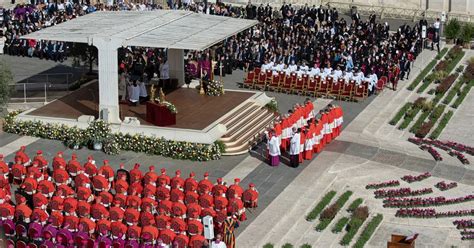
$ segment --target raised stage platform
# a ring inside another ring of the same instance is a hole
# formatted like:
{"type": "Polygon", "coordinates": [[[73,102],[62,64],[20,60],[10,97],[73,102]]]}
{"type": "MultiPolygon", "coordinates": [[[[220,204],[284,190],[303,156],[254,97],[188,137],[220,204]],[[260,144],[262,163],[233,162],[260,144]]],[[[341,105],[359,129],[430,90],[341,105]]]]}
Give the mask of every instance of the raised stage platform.
{"type": "MultiPolygon", "coordinates": [[[[218,97],[214,96],[200,95],[198,90],[189,88],[180,88],[166,94],[166,100],[174,104],[178,111],[176,118],[176,125],[168,126],[169,127],[200,130],[204,129],[256,94],[252,92],[234,91],[228,91],[222,96],[218,97]]],[[[98,83],[92,83],[68,95],[50,103],[29,113],[28,115],[73,119],[77,119],[81,116],[88,115],[98,118],[98,106],[99,102],[98,95],[98,83]]],[[[146,121],[146,106],[144,103],[134,107],[124,103],[120,105],[120,116],[122,120],[126,117],[135,117],[139,120],[141,125],[154,125],[146,121]]]]}
{"type": "MultiPolygon", "coordinates": [[[[120,116],[122,123],[111,125],[113,132],[118,132],[134,134],[141,134],[150,136],[161,137],[171,140],[202,143],[211,143],[219,139],[226,143],[230,154],[240,154],[247,151],[249,142],[256,135],[263,131],[274,118],[273,114],[267,111],[263,106],[272,100],[263,93],[243,90],[227,90],[223,96],[214,96],[200,95],[198,90],[191,88],[180,88],[166,93],[166,100],[174,104],[178,111],[175,125],[164,127],[156,126],[146,121],[146,105],[130,106],[125,103],[120,105],[120,116]]],[[[61,124],[86,128],[89,122],[98,118],[98,111],[99,97],[97,80],[94,80],[81,88],[61,98],[51,102],[39,108],[24,112],[18,116],[19,119],[61,124]]]]}

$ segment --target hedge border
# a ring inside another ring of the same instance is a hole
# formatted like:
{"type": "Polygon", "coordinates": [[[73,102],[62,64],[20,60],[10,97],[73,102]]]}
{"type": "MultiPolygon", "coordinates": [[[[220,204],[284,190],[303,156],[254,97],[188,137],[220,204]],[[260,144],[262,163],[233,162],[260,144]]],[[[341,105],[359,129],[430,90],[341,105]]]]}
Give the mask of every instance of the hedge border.
{"type": "Polygon", "coordinates": [[[474,80],[471,80],[470,82],[463,87],[462,86],[461,94],[457,97],[455,101],[451,106],[452,107],[456,109],[460,106],[465,98],[468,94],[470,90],[473,86],[474,84],[474,80]]]}
{"type": "Polygon", "coordinates": [[[357,224],[358,225],[353,225],[350,229],[342,238],[340,242],[341,245],[345,246],[349,245],[354,237],[357,233],[360,228],[366,220],[368,218],[363,219],[359,219],[352,217],[349,223],[353,222],[357,224]]]}
{"type": "Polygon", "coordinates": [[[413,91],[418,85],[427,75],[435,66],[437,64],[437,60],[435,59],[433,59],[418,75],[415,79],[407,88],[408,90],[413,91]]]}
{"type": "Polygon", "coordinates": [[[316,206],[307,214],[306,219],[308,221],[312,221],[316,219],[317,217],[331,201],[334,197],[336,195],[336,191],[331,191],[327,193],[326,193],[316,206]]]}
{"type": "Polygon", "coordinates": [[[434,140],[435,139],[437,139],[443,130],[446,126],[453,115],[454,111],[450,110],[444,114],[437,126],[432,132],[429,137],[434,140]]]}
{"type": "Polygon", "coordinates": [[[390,120],[389,124],[394,126],[394,124],[395,126],[410,108],[413,104],[411,102],[407,102],[404,106],[402,106],[394,117],[390,120]]]}
{"type": "Polygon", "coordinates": [[[439,60],[443,58],[446,53],[447,53],[448,49],[446,46],[445,48],[444,48],[439,52],[441,53],[438,53],[435,57],[436,60],[439,60]]]}
{"type": "Polygon", "coordinates": [[[466,82],[464,78],[460,78],[455,84],[448,92],[447,96],[443,99],[442,103],[449,105],[456,95],[457,95],[458,91],[460,91],[462,87],[466,82]]]}
{"type": "Polygon", "coordinates": [[[407,128],[412,121],[418,114],[420,112],[421,108],[415,108],[416,112],[414,115],[415,116],[410,117],[406,117],[403,121],[398,128],[399,130],[403,130],[407,128]]]}
{"type": "Polygon", "coordinates": [[[336,234],[342,232],[342,231],[349,221],[349,218],[347,217],[342,217],[337,221],[335,225],[332,229],[331,232],[336,234]]]}
{"type": "Polygon", "coordinates": [[[351,203],[347,209],[348,210],[346,211],[351,213],[356,209],[363,203],[363,199],[362,198],[358,198],[356,199],[351,203]]]}
{"type": "MultiPolygon", "coordinates": [[[[341,194],[334,204],[335,204],[337,208],[336,215],[341,210],[344,205],[349,199],[352,196],[353,192],[348,190],[341,194]]],[[[315,228],[316,231],[322,231],[328,227],[328,226],[332,221],[335,217],[335,215],[333,218],[329,219],[321,219],[319,223],[315,228]]]]}
{"type": "Polygon", "coordinates": [[[374,217],[373,217],[362,232],[355,244],[354,243],[353,248],[362,248],[368,242],[375,231],[383,219],[383,215],[382,214],[378,214],[374,217]]]}
{"type": "Polygon", "coordinates": [[[426,118],[430,115],[431,111],[424,111],[419,117],[415,123],[410,129],[409,131],[412,133],[416,133],[424,122],[426,118]]]}

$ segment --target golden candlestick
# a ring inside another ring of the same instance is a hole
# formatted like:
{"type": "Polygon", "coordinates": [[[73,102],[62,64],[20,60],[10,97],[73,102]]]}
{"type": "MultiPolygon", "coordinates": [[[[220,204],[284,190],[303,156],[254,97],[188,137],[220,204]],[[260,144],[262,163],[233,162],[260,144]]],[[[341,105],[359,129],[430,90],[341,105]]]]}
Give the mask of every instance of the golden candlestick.
{"type": "Polygon", "coordinates": [[[153,104],[155,101],[156,93],[156,89],[153,83],[150,89],[151,94],[151,98],[150,100],[153,104]]]}
{"type": "Polygon", "coordinates": [[[165,99],[165,95],[161,87],[159,93],[159,98],[160,104],[164,104],[166,100],[165,99]]]}

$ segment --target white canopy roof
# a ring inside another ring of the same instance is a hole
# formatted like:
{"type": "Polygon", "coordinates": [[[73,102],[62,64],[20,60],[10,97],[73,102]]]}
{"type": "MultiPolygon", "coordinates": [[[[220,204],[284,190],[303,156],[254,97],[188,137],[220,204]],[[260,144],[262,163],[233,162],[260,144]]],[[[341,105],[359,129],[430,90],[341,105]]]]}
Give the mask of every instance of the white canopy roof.
{"type": "Polygon", "coordinates": [[[106,37],[122,43],[122,46],[135,46],[165,48],[197,50],[203,50],[229,37],[255,25],[258,21],[202,14],[187,11],[173,10],[157,10],[141,12],[132,11],[110,12],[97,12],[90,14],[23,36],[23,38],[43,40],[49,40],[75,42],[94,44],[94,37],[106,37]]]}

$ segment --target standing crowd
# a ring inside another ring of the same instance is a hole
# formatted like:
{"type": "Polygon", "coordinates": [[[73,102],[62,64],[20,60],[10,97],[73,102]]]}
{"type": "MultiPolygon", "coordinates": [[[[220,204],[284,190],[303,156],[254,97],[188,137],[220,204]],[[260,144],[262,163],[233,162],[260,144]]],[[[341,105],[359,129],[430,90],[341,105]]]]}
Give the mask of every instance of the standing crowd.
{"type": "Polygon", "coordinates": [[[142,172],[139,164],[135,164],[133,170],[127,171],[122,163],[119,170],[114,170],[106,159],[101,166],[97,166],[91,155],[83,164],[74,153],[68,162],[61,151],[49,163],[41,151],[37,151],[36,156],[31,160],[27,154],[26,147],[21,147],[15,156],[14,163],[7,164],[0,154],[0,223],[8,244],[33,244],[45,247],[120,247],[158,247],[162,248],[175,247],[235,247],[234,229],[238,227],[239,223],[246,220],[246,209],[258,207],[258,192],[252,182],[245,191],[240,185],[240,179],[236,178],[233,185],[228,185],[219,177],[216,184],[209,180],[209,173],[205,173],[202,180],[198,180],[192,171],[188,178],[181,177],[181,171],[176,169],[174,178],[169,176],[163,167],[158,174],[152,165],[147,172],[142,172]],[[203,219],[208,216],[213,219],[215,239],[211,244],[205,239],[203,219]]]}
{"type": "Polygon", "coordinates": [[[343,111],[341,107],[330,104],[324,109],[319,111],[319,116],[315,112],[313,104],[308,98],[304,105],[296,104],[293,109],[283,116],[275,121],[273,127],[266,132],[266,136],[269,162],[272,166],[278,166],[280,162],[280,158],[286,151],[289,156],[290,166],[297,167],[305,160],[312,160],[314,154],[319,153],[324,149],[325,145],[329,144],[334,139],[341,134],[343,119],[343,111]]]}

